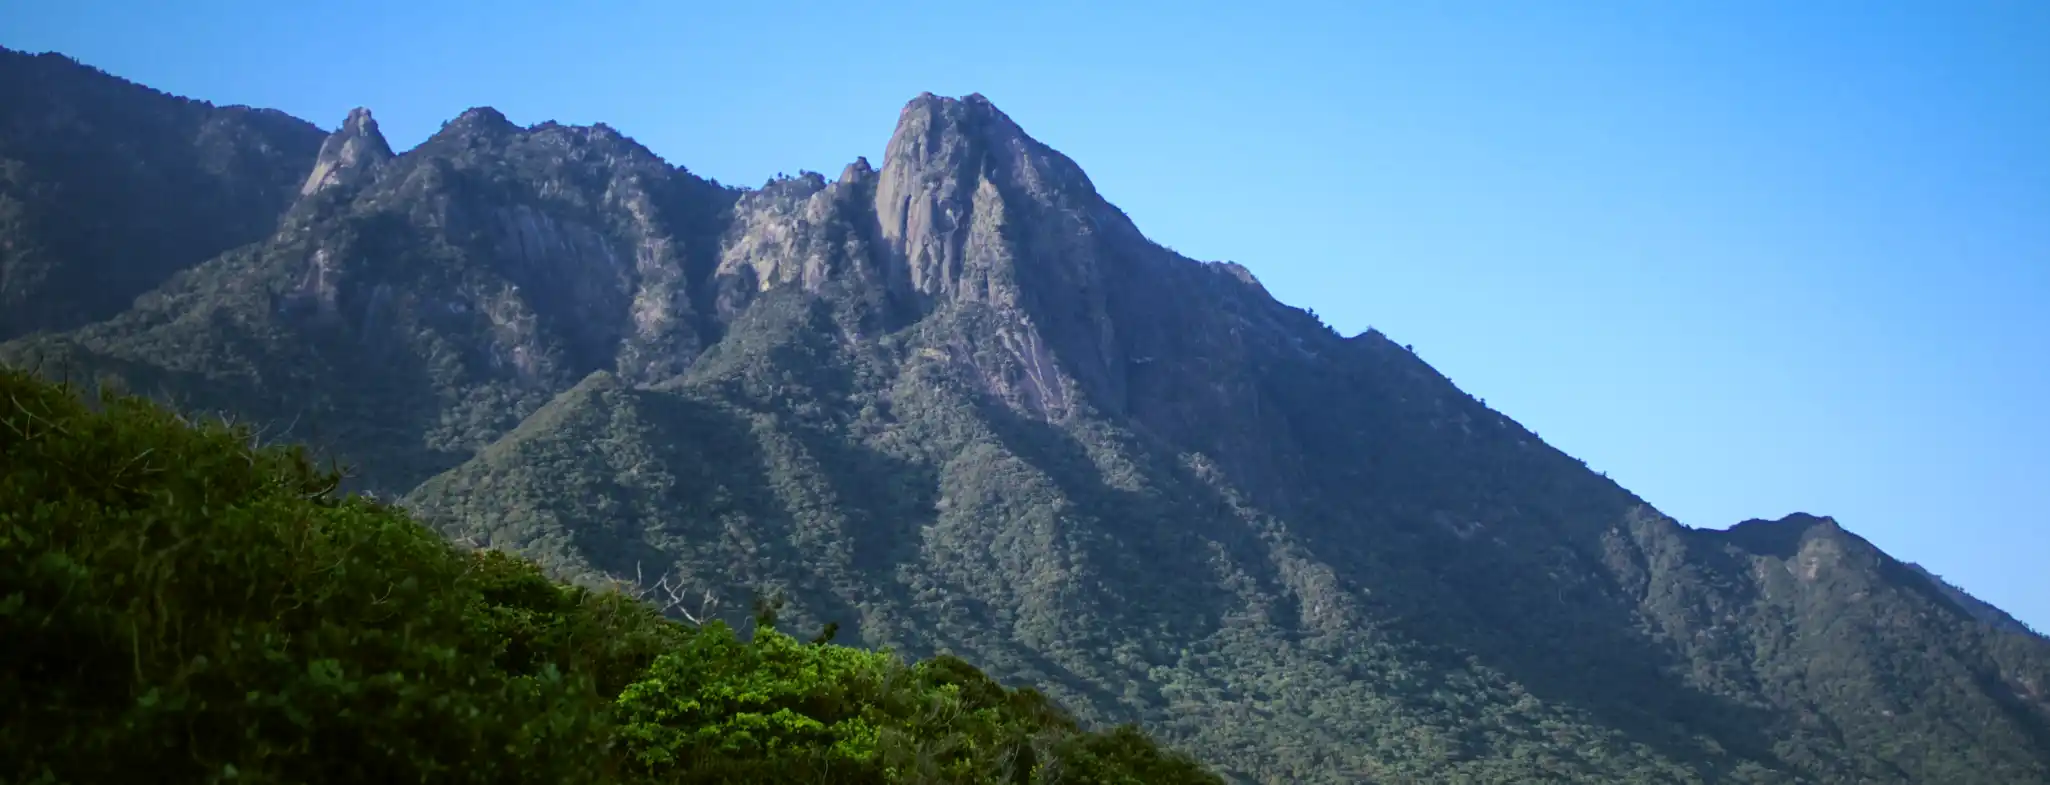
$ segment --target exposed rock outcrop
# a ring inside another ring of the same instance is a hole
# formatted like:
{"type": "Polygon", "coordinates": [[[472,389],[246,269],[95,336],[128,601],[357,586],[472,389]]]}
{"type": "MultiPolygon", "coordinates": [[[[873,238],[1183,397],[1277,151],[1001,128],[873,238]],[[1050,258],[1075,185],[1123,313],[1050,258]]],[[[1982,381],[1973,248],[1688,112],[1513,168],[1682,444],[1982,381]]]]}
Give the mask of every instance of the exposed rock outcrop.
{"type": "Polygon", "coordinates": [[[332,187],[374,176],[376,168],[395,157],[368,108],[359,107],[350,111],[342,126],[324,141],[315,160],[313,169],[300,189],[301,196],[311,195],[332,187]]]}

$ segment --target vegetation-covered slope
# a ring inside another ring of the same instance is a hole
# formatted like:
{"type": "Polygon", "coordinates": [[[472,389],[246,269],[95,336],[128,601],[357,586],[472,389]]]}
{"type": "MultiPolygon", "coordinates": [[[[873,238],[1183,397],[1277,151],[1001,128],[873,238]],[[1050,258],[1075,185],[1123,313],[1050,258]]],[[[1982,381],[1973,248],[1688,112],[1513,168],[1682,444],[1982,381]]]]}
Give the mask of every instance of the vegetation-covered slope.
{"type": "Polygon", "coordinates": [[[0,352],[17,363],[82,378],[111,376],[187,409],[231,412],[312,441],[358,466],[353,486],[398,492],[466,457],[592,369],[627,367],[655,375],[698,351],[700,325],[678,280],[727,192],[670,166],[605,127],[518,129],[492,110],[468,111],[419,148],[395,160],[366,112],[355,112],[323,148],[307,190],[271,236],[187,270],[112,319],[71,332],[18,341],[0,352]],[[641,315],[630,323],[618,317],[630,308],[641,315]]]}
{"type": "MultiPolygon", "coordinates": [[[[959,650],[1003,679],[1033,682],[1095,721],[1138,721],[1243,778],[1262,781],[2031,782],[2043,779],[2042,641],[1982,626],[1899,574],[1885,556],[1837,527],[1802,519],[1751,525],[1807,545],[1765,546],[1739,535],[1683,530],[1619,495],[1616,521],[1589,552],[1508,547],[1509,537],[1360,516],[1353,532],[1316,531],[1313,514],[1265,513],[1199,454],[1176,461],[1142,437],[1090,417],[1048,425],[990,403],[931,347],[955,329],[902,333],[890,347],[835,342],[835,297],[764,299],[685,380],[648,389],[594,375],[468,464],[420,487],[407,502],[455,536],[531,553],[559,572],[585,579],[665,570],[725,595],[777,589],[794,598],[793,619],[842,621],[844,634],[907,651],[959,650]]],[[[1390,489],[1376,506],[1395,507],[1412,491],[1390,489]]],[[[1526,488],[1527,505],[1559,504],[1526,488]]]]}
{"type": "Polygon", "coordinates": [[[38,330],[72,328],[122,312],[132,300],[180,271],[235,247],[270,235],[310,168],[323,134],[311,124],[275,111],[217,106],[168,95],[113,77],[55,54],[32,56],[0,48],[0,341],[38,330]]]}
{"type": "Polygon", "coordinates": [[[248,430],[191,423],[135,398],[102,397],[92,409],[68,391],[8,369],[0,374],[0,640],[0,781],[30,783],[165,782],[398,783],[736,782],[1201,783],[1216,779],[1129,729],[1088,733],[1032,690],[1005,690],[959,659],[945,656],[908,665],[889,654],[794,639],[773,630],[773,607],[764,607],[750,641],[718,621],[699,630],[678,624],[624,594],[553,584],[533,565],[496,551],[463,552],[391,507],[334,494],[335,478],[314,470],[296,448],[254,448],[248,430]]]}
{"type": "Polygon", "coordinates": [[[0,355],[100,377],[308,437],[360,468],[356,484],[393,495],[454,538],[518,551],[586,587],[655,574],[728,597],[783,591],[786,622],[917,655],[955,651],[1006,683],[1035,683],[1090,723],[1138,722],[1241,780],[1271,782],[2038,782],[2050,780],[2050,643],[1977,620],[1928,581],[1827,520],[1800,516],[1716,533],[1685,528],[1470,396],[1377,330],[1347,337],[1271,297],[1241,265],[1192,261],[1153,244],[1066,157],[1034,140],[985,99],[926,96],[907,103],[879,168],[860,159],[833,180],[809,173],[743,192],[691,177],[606,127],[514,126],[488,108],[466,111],[420,148],[394,155],[359,111],[321,147],[303,195],[271,237],[191,269],[120,316],[79,330],[0,345],[0,355]]]}
{"type": "Polygon", "coordinates": [[[2030,626],[2004,611],[1974,596],[1918,564],[1907,563],[1913,570],[1927,577],[1939,591],[1967,612],[1987,624],[2010,631],[2033,634],[2040,634],[2030,626]]]}
{"type": "Polygon", "coordinates": [[[964,649],[1003,677],[1035,681],[1092,718],[1141,721],[1245,778],[1279,782],[1455,778],[1470,781],[2029,781],[2045,777],[2042,643],[1978,625],[1849,534],[1792,520],[1763,528],[1815,536],[1820,553],[1871,554],[1799,567],[1800,552],[1753,547],[1752,537],[1689,531],[1470,397],[1378,332],[1345,338],[1270,298],[1236,266],[1199,264],[1157,249],[1096,196],[1073,164],[1031,141],[984,101],[914,100],[879,172],[857,163],[837,182],[788,183],[741,198],[720,271],[746,283],[720,340],[677,380],[648,387],[593,376],[470,463],[415,490],[408,501],[453,532],[533,553],[567,574],[597,576],[670,566],[709,586],[781,586],[815,618],[858,619],[851,633],[906,650],[964,649]]]}

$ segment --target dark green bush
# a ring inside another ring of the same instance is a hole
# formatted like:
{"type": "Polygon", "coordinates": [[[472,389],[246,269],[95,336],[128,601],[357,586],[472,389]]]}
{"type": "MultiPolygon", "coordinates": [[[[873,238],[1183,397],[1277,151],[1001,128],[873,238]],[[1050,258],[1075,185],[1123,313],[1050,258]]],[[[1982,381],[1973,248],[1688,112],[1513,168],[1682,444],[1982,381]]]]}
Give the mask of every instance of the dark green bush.
{"type": "Polygon", "coordinates": [[[0,738],[7,778],[82,782],[159,781],[555,782],[608,767],[608,699],[681,633],[637,603],[556,585],[523,562],[495,553],[464,554],[393,508],[330,494],[335,478],[313,470],[295,448],[251,449],[246,430],[215,424],[193,427],[142,401],[107,395],[95,412],[66,391],[9,371],[0,381],[0,621],[0,700],[11,715],[0,738]]]}
{"type": "Polygon", "coordinates": [[[106,394],[90,407],[70,390],[0,369],[0,642],[0,782],[492,782],[1042,782],[1057,769],[1063,782],[1208,782],[1210,776],[1128,731],[1086,736],[1035,692],[1007,690],[960,660],[945,656],[909,667],[889,654],[795,640],[767,628],[745,643],[723,624],[691,631],[628,596],[556,583],[529,562],[497,552],[464,552],[390,506],[333,493],[337,477],[315,470],[296,447],[252,447],[250,431],[222,424],[193,424],[139,399],[106,394]]]}

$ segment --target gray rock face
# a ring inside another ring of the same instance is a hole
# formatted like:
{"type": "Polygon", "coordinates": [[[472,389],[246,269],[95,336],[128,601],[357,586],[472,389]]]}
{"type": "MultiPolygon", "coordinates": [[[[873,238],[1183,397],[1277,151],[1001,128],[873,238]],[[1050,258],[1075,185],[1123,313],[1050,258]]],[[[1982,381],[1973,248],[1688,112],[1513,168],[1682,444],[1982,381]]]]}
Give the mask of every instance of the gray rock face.
{"type": "Polygon", "coordinates": [[[865,199],[870,184],[857,173],[830,184],[814,172],[798,178],[773,183],[759,191],[743,195],[734,206],[731,220],[722,240],[716,277],[719,316],[728,319],[738,314],[759,293],[784,285],[815,292],[837,276],[872,281],[877,270],[870,240],[872,236],[865,199]]]}
{"type": "Polygon", "coordinates": [[[316,158],[313,169],[299,190],[302,197],[348,182],[374,175],[374,169],[395,157],[368,109],[359,107],[351,110],[341,127],[324,141],[316,158]]]}
{"type": "Polygon", "coordinates": [[[1007,326],[1000,330],[1005,368],[983,368],[994,389],[1032,409],[1055,417],[1070,411],[1087,395],[1095,406],[1116,409],[1123,396],[1123,355],[1110,307],[1108,282],[1140,262],[1129,244],[1144,241],[1121,213],[1103,201],[1078,165],[1033,139],[981,95],[949,100],[925,93],[905,106],[876,178],[874,208],[879,238],[886,251],[884,278],[928,308],[939,302],[973,303],[991,310],[1007,326]]]}
{"type": "Polygon", "coordinates": [[[1087,250],[1105,222],[1116,224],[1115,230],[1136,233],[1125,219],[1099,197],[1086,176],[1072,161],[1027,136],[1015,123],[979,94],[956,100],[925,94],[906,105],[887,149],[875,192],[875,212],[882,237],[912,290],[928,297],[950,296],[1001,304],[1015,304],[1019,296],[1013,268],[1028,264],[1077,286],[1100,281],[1095,252],[1071,259],[1062,250],[1087,250]],[[1005,230],[1024,230],[1025,234],[1006,235],[1005,230]]]}

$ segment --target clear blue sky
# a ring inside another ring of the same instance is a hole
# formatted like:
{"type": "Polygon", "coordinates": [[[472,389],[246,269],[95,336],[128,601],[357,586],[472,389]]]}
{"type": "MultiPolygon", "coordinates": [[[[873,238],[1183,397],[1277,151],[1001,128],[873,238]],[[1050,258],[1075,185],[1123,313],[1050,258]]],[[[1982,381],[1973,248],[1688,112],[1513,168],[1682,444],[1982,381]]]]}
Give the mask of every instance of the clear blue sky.
{"type": "Polygon", "coordinates": [[[857,155],[879,155],[902,103],[921,91],[986,94],[1041,140],[1069,154],[1154,238],[1194,257],[1244,262],[1283,300],[1312,308],[1344,333],[1379,326],[1471,391],[1691,525],[1709,527],[1799,511],[1831,515],[1900,557],[1921,562],[2042,629],[2050,629],[2050,52],[2050,2],[1325,2],[1020,3],[598,2],[188,2],[14,2],[0,18],[0,45],[58,51],[177,94],[280,108],[332,128],[352,105],[369,105],[402,150],[469,105],[493,105],[520,123],[605,121],[696,172],[746,186],[801,168],[834,174],[857,155]]]}

